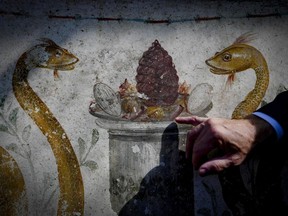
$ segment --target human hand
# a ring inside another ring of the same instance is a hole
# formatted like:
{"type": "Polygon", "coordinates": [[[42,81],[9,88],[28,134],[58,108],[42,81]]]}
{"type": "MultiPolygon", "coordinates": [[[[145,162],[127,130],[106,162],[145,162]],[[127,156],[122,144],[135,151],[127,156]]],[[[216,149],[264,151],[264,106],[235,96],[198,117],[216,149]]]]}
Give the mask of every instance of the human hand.
{"type": "Polygon", "coordinates": [[[267,122],[256,116],[251,115],[244,119],[205,118],[195,116],[185,117],[178,117],[174,120],[178,123],[190,124],[194,126],[187,134],[186,147],[186,158],[191,160],[196,170],[199,170],[199,175],[203,176],[221,171],[231,166],[239,165],[246,159],[247,155],[256,144],[262,141],[273,133],[273,129],[267,122]]]}

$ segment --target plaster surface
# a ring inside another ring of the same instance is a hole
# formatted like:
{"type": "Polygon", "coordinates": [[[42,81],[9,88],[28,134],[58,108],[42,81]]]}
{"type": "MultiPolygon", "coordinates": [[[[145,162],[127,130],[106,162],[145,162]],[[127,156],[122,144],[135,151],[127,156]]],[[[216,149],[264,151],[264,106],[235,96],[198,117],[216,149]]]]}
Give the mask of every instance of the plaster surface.
{"type": "MultiPolygon", "coordinates": [[[[0,126],[0,145],[8,151],[18,164],[25,180],[28,203],[28,215],[56,215],[59,191],[56,162],[48,142],[36,125],[20,107],[12,91],[12,75],[18,58],[41,38],[49,38],[76,55],[80,60],[73,71],[59,71],[60,79],[55,81],[51,69],[36,69],[30,72],[28,79],[31,86],[59,121],[69,137],[79,162],[84,183],[85,199],[85,215],[112,216],[116,215],[111,206],[110,198],[109,163],[109,139],[107,130],[96,124],[95,119],[89,112],[89,104],[94,99],[93,87],[96,82],[104,82],[116,91],[121,83],[127,78],[130,82],[135,83],[136,69],[143,52],[149,48],[156,38],[171,56],[179,77],[179,82],[186,81],[193,88],[201,83],[210,84],[213,88],[211,100],[214,106],[205,115],[230,118],[235,107],[253,87],[256,79],[253,70],[237,74],[237,78],[230,88],[225,88],[226,76],[212,75],[204,61],[217,52],[232,44],[237,37],[247,32],[254,32],[257,38],[250,43],[262,52],[268,64],[270,72],[270,83],[264,99],[265,103],[271,101],[279,91],[287,90],[288,86],[288,48],[288,15],[288,6],[286,1],[151,1],[32,1],[20,1],[2,0],[0,4],[0,126]],[[94,136],[99,136],[98,142],[93,142],[94,136]],[[96,130],[99,135],[95,135],[96,130]]],[[[194,215],[220,215],[229,211],[221,196],[221,189],[216,177],[199,178],[194,172],[194,215]]],[[[155,168],[160,155],[150,153],[150,157],[155,157],[155,168]]],[[[139,149],[135,146],[132,152],[139,154],[139,149]]]]}

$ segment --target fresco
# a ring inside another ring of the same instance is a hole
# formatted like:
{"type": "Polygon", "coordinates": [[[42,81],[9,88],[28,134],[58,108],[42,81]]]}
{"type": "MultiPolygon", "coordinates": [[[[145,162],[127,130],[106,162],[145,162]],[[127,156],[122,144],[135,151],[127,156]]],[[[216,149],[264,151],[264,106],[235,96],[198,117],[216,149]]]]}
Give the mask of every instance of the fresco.
{"type": "MultiPolygon", "coordinates": [[[[15,96],[23,110],[31,117],[47,139],[54,153],[58,167],[59,187],[58,215],[69,214],[78,214],[82,215],[84,211],[84,192],[83,181],[80,169],[80,165],[85,165],[93,169],[97,164],[93,161],[86,161],[87,156],[98,140],[98,131],[93,129],[91,145],[87,152],[85,140],[78,138],[80,157],[80,163],[77,159],[68,137],[60,124],[45,104],[33,90],[30,86],[27,78],[30,71],[36,68],[45,68],[53,70],[54,80],[60,79],[58,70],[73,70],[79,59],[67,50],[57,45],[54,41],[45,38],[40,40],[41,43],[36,45],[21,55],[16,64],[13,76],[12,86],[15,96]]],[[[102,114],[98,114],[99,110],[107,114],[109,118],[122,115],[119,119],[114,119],[107,128],[115,127],[115,121],[124,120],[144,122],[151,121],[160,121],[160,124],[150,125],[152,131],[148,135],[149,125],[130,126],[134,134],[136,128],[141,128],[145,133],[141,136],[148,137],[157,134],[157,128],[164,130],[171,120],[182,113],[182,111],[191,114],[188,105],[194,102],[189,101],[189,93],[190,87],[184,81],[182,85],[178,85],[178,77],[176,73],[175,67],[172,63],[172,59],[156,40],[139,61],[138,74],[136,77],[138,88],[129,83],[126,78],[124,83],[119,86],[119,91],[116,93],[108,86],[102,83],[95,84],[94,89],[94,94],[96,101],[90,105],[90,113],[100,118],[108,118],[102,114]],[[145,64],[151,78],[147,81],[143,80],[143,69],[139,69],[143,64],[145,58],[150,64],[145,64]],[[153,57],[150,53],[150,59],[146,57],[152,49],[158,56],[160,51],[160,56],[153,57]],[[138,96],[136,88],[146,93],[138,96]],[[166,64],[159,63],[159,59],[168,63],[168,70],[166,64]],[[170,71],[169,67],[175,80],[171,79],[170,71]]],[[[5,198],[5,202],[9,206],[17,205],[21,209],[21,204],[18,205],[17,202],[23,203],[26,198],[25,184],[20,169],[15,169],[19,178],[18,182],[12,181],[7,183],[10,189],[16,184],[15,190],[19,187],[23,190],[18,197],[5,198]]],[[[205,84],[195,86],[205,91],[207,97],[203,97],[203,92],[201,95],[200,103],[207,106],[199,106],[204,110],[197,110],[196,113],[207,112],[212,108],[211,95],[212,86],[205,84]]],[[[10,113],[9,119],[12,125],[16,125],[18,107],[10,113]]],[[[27,142],[30,135],[30,125],[23,129],[22,136],[23,140],[27,142]]],[[[17,144],[12,144],[7,148],[22,155],[18,149],[17,144]]],[[[9,125],[7,121],[7,125],[2,125],[1,130],[9,133],[9,125]]],[[[135,192],[141,187],[131,179],[133,183],[128,187],[135,187],[135,192]]],[[[6,167],[2,167],[4,173],[9,173],[10,166],[6,167]]],[[[136,193],[133,193],[126,197],[123,204],[131,198],[136,193]]],[[[9,154],[8,157],[17,167],[17,164],[9,154]]],[[[3,159],[8,153],[3,149],[3,159]]],[[[149,143],[155,143],[158,139],[152,139],[149,143]]],[[[3,175],[1,181],[5,181],[6,175],[3,175]]],[[[117,129],[124,130],[123,124],[117,129]]],[[[137,167],[133,169],[141,169],[142,164],[137,167]]],[[[124,191],[121,186],[121,193],[121,197],[124,191]]],[[[199,92],[196,87],[193,92],[199,92]]],[[[9,207],[5,207],[2,212],[4,212],[9,207]]],[[[32,156],[27,156],[28,161],[32,156]]],[[[119,162],[124,165],[124,160],[119,162]]],[[[111,184],[116,180],[111,179],[111,184]]],[[[4,189],[0,192],[7,193],[4,189]]],[[[189,203],[193,199],[190,196],[189,203]]],[[[102,122],[98,125],[103,126],[102,122]]],[[[129,130],[129,126],[125,129],[129,130]]],[[[178,132],[174,134],[178,136],[178,132]]],[[[33,171],[33,164],[31,168],[33,171]]]]}
{"type": "Polygon", "coordinates": [[[54,76],[59,77],[57,70],[73,70],[75,62],[78,62],[78,58],[59,46],[51,40],[47,39],[42,39],[42,43],[33,47],[22,55],[17,62],[13,76],[13,80],[12,84],[14,93],[20,105],[39,127],[42,132],[47,138],[55,155],[58,167],[59,184],[60,192],[58,211],[59,216],[64,212],[68,214],[77,213],[83,214],[84,197],[84,191],[82,179],[78,161],[68,138],[64,130],[45,104],[32,89],[28,83],[27,78],[29,71],[37,67],[48,68],[54,70],[54,76]]]}
{"type": "MultiPolygon", "coordinates": [[[[188,126],[179,126],[179,132],[176,125],[172,126],[170,122],[180,115],[190,115],[194,113],[204,116],[213,106],[211,99],[213,87],[206,83],[197,84],[191,91],[191,86],[184,82],[179,85],[179,78],[171,57],[165,49],[161,47],[160,42],[156,39],[139,60],[135,78],[136,85],[129,82],[127,78],[119,86],[118,91],[114,91],[111,87],[101,82],[94,85],[93,90],[95,100],[89,105],[89,112],[96,117],[96,124],[107,130],[109,134],[110,164],[110,188],[112,209],[123,215],[140,215],[145,212],[143,208],[149,206],[155,211],[162,202],[163,208],[168,202],[172,204],[168,192],[164,197],[156,192],[152,197],[144,195],[145,199],[137,199],[139,204],[132,205],[139,194],[151,187],[151,180],[145,181],[150,178],[156,179],[154,183],[168,187],[182,187],[181,192],[172,192],[177,194],[174,203],[183,207],[183,215],[191,215],[191,205],[180,205],[178,200],[186,200],[185,203],[190,203],[193,199],[193,189],[187,185],[187,180],[192,185],[194,181],[185,179],[179,170],[189,169],[183,159],[183,154],[178,149],[185,149],[185,139],[188,126]],[[157,163],[162,164],[158,169],[167,171],[158,171],[155,167],[152,172],[148,171],[157,163]],[[171,147],[163,140],[165,136],[170,136],[171,147]],[[155,205],[151,205],[151,199],[156,199],[155,205]],[[160,155],[159,162],[155,159],[156,155],[160,155]],[[163,161],[163,157],[170,158],[163,161]],[[163,152],[167,152],[164,157],[163,152]],[[125,205],[126,201],[130,203],[125,205]]],[[[176,205],[167,212],[160,213],[167,215],[177,214],[176,205]]],[[[194,172],[190,169],[190,175],[194,172]]]]}
{"type": "Polygon", "coordinates": [[[90,105],[90,110],[91,114],[101,117],[106,113],[108,117],[119,117],[119,120],[127,119],[133,121],[147,122],[152,121],[173,121],[178,115],[191,115],[193,109],[193,114],[197,114],[207,112],[212,108],[211,95],[213,88],[211,85],[203,83],[196,86],[191,93],[191,85],[188,85],[185,80],[182,84],[179,84],[179,78],[171,57],[166,50],[162,48],[158,40],[155,40],[150,48],[145,52],[139,61],[139,65],[136,70],[138,72],[135,78],[137,85],[131,83],[126,79],[119,87],[117,92],[108,86],[102,83],[95,84],[94,91],[95,102],[90,105]],[[202,94],[198,96],[199,90],[196,89],[201,87],[202,94]],[[203,105],[197,108],[196,102],[203,105]],[[194,95],[190,97],[190,93],[194,95]]]}
{"type": "Polygon", "coordinates": [[[24,179],[20,169],[17,163],[14,159],[5,149],[1,147],[0,150],[0,162],[1,160],[0,169],[1,173],[0,176],[0,180],[1,186],[0,190],[1,200],[0,198],[1,204],[1,213],[8,215],[17,215],[18,212],[20,212],[24,215],[27,215],[28,209],[28,201],[26,195],[26,191],[24,179]]]}
{"type": "Polygon", "coordinates": [[[256,82],[254,87],[252,91],[250,91],[243,101],[239,103],[233,112],[232,118],[235,119],[243,118],[253,112],[258,108],[264,97],[269,84],[269,72],[267,64],[265,59],[260,51],[253,47],[246,44],[253,38],[253,34],[247,33],[237,38],[233,45],[226,48],[220,52],[216,52],[215,56],[211,57],[212,58],[206,60],[206,64],[211,67],[210,71],[215,74],[224,75],[228,75],[228,84],[233,84],[234,79],[237,72],[241,72],[251,68],[255,71],[256,77],[256,82]]]}
{"type": "MultiPolygon", "coordinates": [[[[239,215],[261,209],[260,205],[253,210],[250,203],[257,204],[258,198],[265,194],[265,187],[278,192],[288,186],[276,184],[281,171],[283,179],[287,180],[287,169],[273,169],[274,165],[283,168],[286,162],[279,159],[271,164],[265,157],[260,164],[257,155],[242,166],[218,176],[200,177],[185,157],[185,139],[189,126],[177,125],[172,121],[176,116],[193,114],[206,117],[241,118],[272,100],[280,92],[287,90],[287,45],[287,6],[285,1],[271,2],[226,1],[226,4],[208,0],[207,4],[169,1],[164,3],[159,1],[91,1],[79,2],[69,1],[29,2],[12,0],[0,2],[1,51],[0,57],[0,215],[89,215],[93,216],[166,215],[239,215]],[[239,7],[247,10],[242,13],[239,7]]],[[[270,200],[276,209],[278,200],[270,200]]],[[[274,147],[271,152],[279,153],[274,147]]],[[[288,196],[284,193],[285,203],[288,196]]]]}
{"type": "MultiPolygon", "coordinates": [[[[222,187],[223,195],[224,199],[234,215],[263,215],[267,214],[264,205],[276,206],[273,214],[281,214],[277,208],[278,204],[282,202],[281,198],[282,183],[276,179],[280,178],[285,161],[285,157],[279,157],[279,159],[272,162],[266,159],[271,151],[267,154],[267,149],[263,148],[253,152],[245,163],[238,167],[234,167],[219,174],[219,180],[222,187]],[[269,204],[263,201],[272,190],[274,194],[279,193],[276,199],[271,200],[269,204]],[[273,176],[271,180],[268,176],[273,176]],[[247,188],[251,188],[250,192],[247,188]]],[[[247,95],[244,100],[239,103],[234,110],[231,118],[236,119],[244,118],[255,111],[258,107],[264,105],[263,100],[269,84],[269,70],[266,60],[260,51],[254,47],[246,44],[252,41],[254,35],[250,33],[246,33],[236,39],[232,45],[215,54],[214,56],[206,60],[206,64],[210,67],[210,71],[215,74],[222,75],[228,75],[227,84],[230,85],[235,81],[235,73],[245,71],[251,67],[255,72],[256,76],[255,86],[247,95]]],[[[280,85],[278,88],[278,93],[286,90],[280,85]]]]}

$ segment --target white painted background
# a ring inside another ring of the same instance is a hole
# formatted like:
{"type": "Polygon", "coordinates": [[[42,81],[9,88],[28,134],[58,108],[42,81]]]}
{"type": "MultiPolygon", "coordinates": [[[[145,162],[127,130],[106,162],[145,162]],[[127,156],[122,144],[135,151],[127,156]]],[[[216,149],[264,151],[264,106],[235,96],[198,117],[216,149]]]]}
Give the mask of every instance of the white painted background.
{"type": "MultiPolygon", "coordinates": [[[[38,68],[29,74],[30,85],[47,105],[65,129],[78,157],[79,155],[78,141],[79,137],[89,143],[91,139],[92,129],[96,128],[100,134],[100,140],[87,157],[99,165],[94,172],[86,167],[81,167],[85,190],[85,215],[111,216],[116,215],[111,209],[109,197],[109,168],[108,135],[106,131],[96,126],[95,119],[88,111],[88,106],[93,97],[93,85],[98,81],[104,82],[116,90],[125,78],[134,83],[138,61],[154,40],[158,39],[162,46],[172,57],[181,82],[186,80],[192,87],[204,82],[213,86],[213,109],[206,115],[213,116],[230,117],[234,108],[254,85],[255,78],[253,70],[238,74],[235,84],[229,89],[224,89],[226,77],[211,74],[204,61],[218,51],[232,44],[235,39],[242,34],[251,31],[257,34],[257,39],[250,44],[260,50],[266,59],[271,73],[271,81],[264,100],[268,102],[274,98],[280,85],[288,86],[288,39],[288,7],[285,1],[263,3],[256,1],[200,1],[70,1],[23,1],[0,0],[0,96],[7,95],[3,113],[7,118],[9,105],[11,104],[10,110],[20,106],[13,95],[11,81],[14,68],[19,56],[43,37],[50,38],[76,55],[80,60],[75,69],[68,72],[60,72],[61,81],[54,81],[52,71],[38,68]],[[152,24],[143,22],[150,19],[180,21],[169,24],[152,24]],[[253,18],[244,18],[248,14],[264,14],[281,13],[281,17],[273,16],[253,18]],[[221,20],[203,21],[197,22],[193,19],[198,16],[203,17],[221,16],[221,20]],[[99,21],[96,17],[117,18],[121,17],[129,20],[117,21],[99,21]],[[77,17],[77,19],[49,18],[50,15],[77,17]]],[[[13,151],[9,151],[19,164],[25,179],[30,203],[30,215],[36,215],[35,207],[44,190],[42,182],[48,174],[51,186],[44,194],[44,200],[48,200],[50,195],[57,186],[57,178],[56,163],[48,142],[30,118],[20,108],[18,116],[17,125],[20,132],[27,124],[33,126],[29,142],[32,153],[32,161],[37,176],[36,186],[31,175],[31,167],[28,162],[13,151]]],[[[37,215],[46,215],[55,214],[57,207],[57,189],[48,208],[37,215]]],[[[6,147],[11,143],[17,142],[16,138],[0,131],[1,146],[6,147]]],[[[201,188],[197,188],[196,207],[200,205],[210,207],[209,202],[201,200],[205,193],[201,188]]]]}

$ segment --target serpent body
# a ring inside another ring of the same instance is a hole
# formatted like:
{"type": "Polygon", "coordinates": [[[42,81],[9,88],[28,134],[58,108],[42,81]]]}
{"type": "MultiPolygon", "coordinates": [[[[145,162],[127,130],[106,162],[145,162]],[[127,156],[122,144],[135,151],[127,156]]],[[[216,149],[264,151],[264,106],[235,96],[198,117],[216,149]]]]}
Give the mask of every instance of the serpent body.
{"type": "Polygon", "coordinates": [[[71,144],[64,130],[58,121],[54,116],[49,109],[33,90],[28,83],[27,78],[29,71],[38,67],[43,68],[54,69],[55,71],[54,75],[57,75],[57,70],[70,70],[74,69],[74,65],[79,59],[63,48],[62,48],[49,39],[42,39],[42,43],[35,46],[26,52],[18,59],[15,70],[13,74],[13,79],[12,83],[15,96],[23,110],[32,118],[42,132],[47,138],[55,157],[57,165],[60,193],[58,203],[58,215],[83,215],[84,209],[84,191],[83,182],[78,161],[71,144]]]}
{"type": "Polygon", "coordinates": [[[267,64],[265,59],[259,50],[249,45],[245,44],[243,39],[246,36],[240,36],[241,40],[237,39],[235,43],[219,52],[218,52],[212,57],[206,60],[206,64],[210,67],[210,71],[215,74],[222,75],[229,75],[231,81],[236,73],[239,72],[244,71],[251,68],[255,71],[256,77],[256,82],[254,87],[247,95],[244,100],[239,103],[234,110],[232,114],[232,119],[239,119],[244,117],[250,114],[257,109],[263,98],[264,97],[269,84],[269,72],[267,64]]]}
{"type": "Polygon", "coordinates": [[[5,149],[0,146],[0,215],[4,215],[11,216],[18,215],[20,209],[22,215],[28,215],[28,204],[26,191],[24,179],[20,169],[17,163],[14,159],[5,149]]]}

